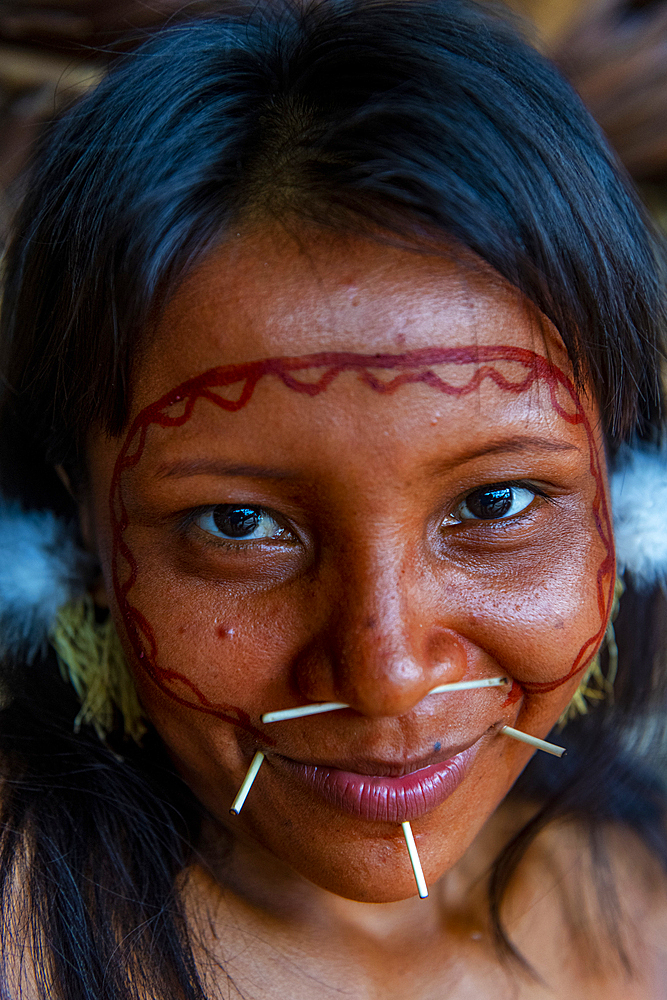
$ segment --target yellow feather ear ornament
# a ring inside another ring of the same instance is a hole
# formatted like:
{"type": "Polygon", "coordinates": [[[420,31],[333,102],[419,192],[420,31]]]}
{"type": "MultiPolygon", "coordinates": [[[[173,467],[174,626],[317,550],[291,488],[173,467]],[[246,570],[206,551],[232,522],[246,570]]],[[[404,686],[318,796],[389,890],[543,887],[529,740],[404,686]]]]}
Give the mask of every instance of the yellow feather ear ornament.
{"type": "Polygon", "coordinates": [[[84,724],[91,724],[103,742],[121,721],[125,734],[139,744],[146,730],[146,726],[132,676],[126,663],[120,641],[110,615],[98,622],[95,606],[90,596],[86,595],[80,600],[67,603],[59,609],[48,639],[56,652],[62,678],[72,684],[81,702],[81,708],[75,720],[75,733],[84,724]]]}

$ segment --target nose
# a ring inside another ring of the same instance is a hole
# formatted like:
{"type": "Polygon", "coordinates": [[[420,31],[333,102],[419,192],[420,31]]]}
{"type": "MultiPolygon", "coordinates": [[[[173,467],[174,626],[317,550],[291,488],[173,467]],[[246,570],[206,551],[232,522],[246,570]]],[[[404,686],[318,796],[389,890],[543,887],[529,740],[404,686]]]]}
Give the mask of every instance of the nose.
{"type": "Polygon", "coordinates": [[[302,695],[310,701],[343,701],[365,717],[399,716],[408,712],[437,685],[460,680],[466,673],[467,653],[465,640],[448,626],[442,600],[432,580],[404,557],[390,556],[357,560],[355,552],[330,599],[326,623],[302,655],[297,666],[297,684],[302,695]]]}

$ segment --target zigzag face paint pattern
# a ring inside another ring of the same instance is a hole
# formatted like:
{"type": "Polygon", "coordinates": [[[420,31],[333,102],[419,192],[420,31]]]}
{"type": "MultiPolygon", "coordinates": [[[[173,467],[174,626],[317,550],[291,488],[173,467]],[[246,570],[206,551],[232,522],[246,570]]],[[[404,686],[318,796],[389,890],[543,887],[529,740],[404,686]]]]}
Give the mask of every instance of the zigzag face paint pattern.
{"type": "Polygon", "coordinates": [[[208,405],[233,414],[248,406],[260,381],[269,379],[281,383],[287,391],[317,399],[338,379],[355,378],[371,392],[386,395],[408,391],[411,385],[427,386],[436,395],[459,397],[472,395],[488,380],[500,391],[517,397],[540,385],[546,387],[550,405],[561,420],[584,429],[588,443],[590,470],[596,488],[592,506],[595,526],[605,554],[597,570],[598,629],[584,641],[567,673],[548,681],[522,681],[523,689],[532,693],[549,692],[566,683],[589,663],[604,635],[612,598],[615,567],[611,527],[601,464],[589,418],[570,378],[541,354],[511,345],[483,346],[460,348],[433,347],[400,354],[366,355],[330,352],[294,357],[270,358],[248,363],[217,367],[186,381],[145,408],[134,418],[116,462],[111,485],[110,512],[113,540],[113,578],[115,592],[136,657],[161,690],[180,703],[256,733],[248,715],[235,706],[211,701],[200,687],[184,672],[162,668],[153,625],[131,601],[140,568],[125,538],[128,516],[123,494],[124,476],[141,462],[150,430],[185,427],[196,408],[208,405]]]}

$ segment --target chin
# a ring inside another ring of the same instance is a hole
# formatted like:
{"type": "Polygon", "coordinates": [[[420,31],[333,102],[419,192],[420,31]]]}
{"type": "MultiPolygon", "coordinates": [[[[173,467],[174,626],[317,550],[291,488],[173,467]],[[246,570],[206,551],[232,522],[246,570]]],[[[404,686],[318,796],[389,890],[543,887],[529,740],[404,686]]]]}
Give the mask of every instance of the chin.
{"type": "MultiPolygon", "coordinates": [[[[354,840],[346,842],[342,835],[337,846],[335,829],[324,837],[322,845],[327,850],[327,854],[314,850],[314,838],[309,844],[273,845],[268,848],[279,861],[287,865],[294,873],[323,890],[349,900],[366,903],[392,903],[419,896],[404,837],[400,825],[397,832],[395,826],[369,841],[354,840]]],[[[427,885],[432,887],[457,860],[458,853],[451,851],[452,844],[440,853],[432,843],[426,851],[425,845],[419,846],[427,885]]]]}
{"type": "Polygon", "coordinates": [[[348,900],[364,903],[379,904],[394,903],[418,896],[415,880],[410,870],[403,877],[400,872],[390,872],[386,870],[377,870],[366,874],[327,870],[323,867],[313,873],[299,872],[306,878],[321,889],[348,900]]]}

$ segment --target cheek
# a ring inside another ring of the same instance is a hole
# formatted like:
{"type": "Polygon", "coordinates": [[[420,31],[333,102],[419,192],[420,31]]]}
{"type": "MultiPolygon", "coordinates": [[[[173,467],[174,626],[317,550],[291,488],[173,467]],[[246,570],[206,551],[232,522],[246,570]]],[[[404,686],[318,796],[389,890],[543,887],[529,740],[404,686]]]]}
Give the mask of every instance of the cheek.
{"type": "Polygon", "coordinates": [[[595,519],[583,508],[583,525],[578,516],[572,516],[570,526],[556,538],[551,538],[525,552],[513,552],[501,561],[480,559],[450,578],[444,598],[455,606],[458,630],[472,638],[529,691],[563,683],[590,660],[604,634],[610,597],[614,581],[614,555],[595,528],[595,519]]]}
{"type": "Polygon", "coordinates": [[[125,534],[138,568],[131,592],[129,616],[116,604],[115,611],[129,636],[136,630],[143,655],[138,656],[135,642],[131,658],[138,669],[140,683],[150,705],[155,684],[143,684],[141,675],[149,674],[162,691],[207,714],[235,721],[245,715],[256,720],[263,711],[283,703],[294,651],[307,642],[307,624],[313,620],[306,606],[309,596],[303,588],[288,585],[254,590],[182,573],[161,556],[161,547],[152,543],[149,532],[129,528],[125,534]],[[138,627],[132,619],[138,612],[138,627]]]}
{"type": "Polygon", "coordinates": [[[602,627],[604,610],[600,607],[597,571],[601,560],[599,551],[570,551],[561,558],[516,574],[495,588],[480,587],[475,609],[471,615],[481,639],[509,670],[514,678],[529,690],[534,686],[555,684],[581,665],[579,654],[584,648],[592,656],[602,627]]]}

